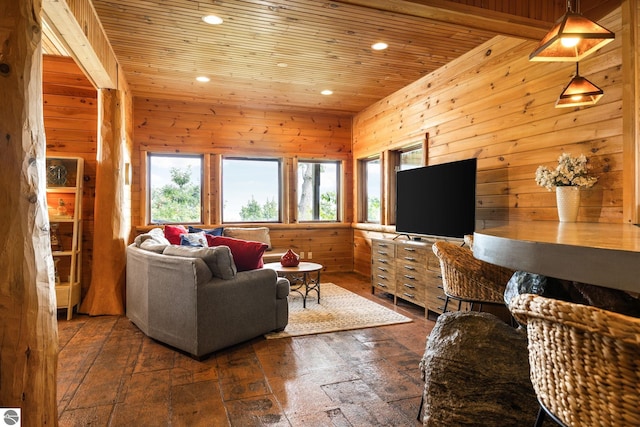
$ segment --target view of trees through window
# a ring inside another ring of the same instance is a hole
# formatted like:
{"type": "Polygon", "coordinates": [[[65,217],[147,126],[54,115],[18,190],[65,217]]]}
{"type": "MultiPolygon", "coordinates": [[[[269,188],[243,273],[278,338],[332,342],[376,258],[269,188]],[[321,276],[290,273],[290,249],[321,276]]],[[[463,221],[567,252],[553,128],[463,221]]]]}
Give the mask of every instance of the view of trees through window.
{"type": "Polygon", "coordinates": [[[381,207],[380,203],[381,195],[381,162],[379,158],[376,158],[365,161],[366,169],[365,167],[366,199],[366,215],[365,222],[380,223],[381,207]]]}
{"type": "MultiPolygon", "coordinates": [[[[222,222],[278,222],[281,217],[280,188],[281,174],[281,161],[276,159],[223,158],[221,187],[222,193],[222,222]]],[[[203,169],[203,157],[199,155],[149,154],[148,158],[149,206],[150,223],[202,223],[203,201],[202,189],[203,169]]],[[[300,221],[339,221],[339,202],[340,162],[324,161],[299,161],[298,166],[298,217],[300,221]]]]}
{"type": "Polygon", "coordinates": [[[150,207],[150,223],[201,223],[202,189],[201,185],[202,177],[202,156],[182,156],[150,154],[148,163],[149,169],[150,207]]]}
{"type": "Polygon", "coordinates": [[[423,150],[421,146],[417,148],[412,148],[405,150],[401,151],[400,156],[400,170],[406,170],[421,167],[422,165],[423,150]]]}
{"type": "Polygon", "coordinates": [[[322,162],[300,161],[298,164],[298,192],[299,196],[298,205],[298,217],[299,221],[338,221],[338,214],[339,162],[322,162]]]}
{"type": "Polygon", "coordinates": [[[223,158],[222,169],[222,191],[223,203],[222,216],[223,222],[277,222],[281,219],[280,210],[280,161],[275,159],[261,159],[223,158]]]}

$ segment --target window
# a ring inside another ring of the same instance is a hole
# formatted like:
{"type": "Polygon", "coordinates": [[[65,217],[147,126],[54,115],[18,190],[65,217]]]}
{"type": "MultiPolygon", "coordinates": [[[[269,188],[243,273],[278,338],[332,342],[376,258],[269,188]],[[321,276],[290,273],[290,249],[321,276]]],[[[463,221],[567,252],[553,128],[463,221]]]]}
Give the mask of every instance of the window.
{"type": "Polygon", "coordinates": [[[423,150],[421,146],[419,146],[400,151],[399,170],[406,170],[415,168],[423,166],[423,150]]]}
{"type": "Polygon", "coordinates": [[[203,158],[199,155],[182,155],[148,154],[148,177],[149,223],[202,223],[202,173],[203,158]]]}
{"type": "Polygon", "coordinates": [[[364,165],[363,172],[364,176],[362,181],[365,186],[363,193],[364,197],[364,222],[376,223],[380,223],[381,209],[381,163],[380,158],[371,158],[363,161],[364,165]]]}
{"type": "Polygon", "coordinates": [[[340,162],[323,162],[301,161],[298,162],[297,179],[298,193],[299,197],[298,204],[298,221],[338,221],[339,203],[340,197],[339,190],[340,162]]]}
{"type": "Polygon", "coordinates": [[[268,159],[223,158],[222,163],[222,222],[278,222],[281,217],[280,186],[281,178],[281,164],[280,160],[268,159]]]}

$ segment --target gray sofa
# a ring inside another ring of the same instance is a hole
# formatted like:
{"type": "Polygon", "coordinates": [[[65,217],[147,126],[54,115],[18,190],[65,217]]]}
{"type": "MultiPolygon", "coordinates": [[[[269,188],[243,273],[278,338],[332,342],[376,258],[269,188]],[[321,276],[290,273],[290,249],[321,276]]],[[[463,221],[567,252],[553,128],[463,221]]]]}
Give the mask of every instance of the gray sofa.
{"type": "Polygon", "coordinates": [[[135,243],[127,247],[126,284],[126,316],[148,336],[199,358],[215,351],[256,337],[271,331],[284,329],[288,322],[288,305],[289,283],[286,279],[279,278],[271,268],[237,272],[227,247],[218,247],[212,261],[210,256],[203,257],[202,252],[210,254],[214,251],[193,249],[194,255],[190,256],[183,247],[168,246],[162,252],[159,245],[145,250],[135,243]],[[179,256],[159,252],[172,253],[168,250],[178,251],[179,256]]]}

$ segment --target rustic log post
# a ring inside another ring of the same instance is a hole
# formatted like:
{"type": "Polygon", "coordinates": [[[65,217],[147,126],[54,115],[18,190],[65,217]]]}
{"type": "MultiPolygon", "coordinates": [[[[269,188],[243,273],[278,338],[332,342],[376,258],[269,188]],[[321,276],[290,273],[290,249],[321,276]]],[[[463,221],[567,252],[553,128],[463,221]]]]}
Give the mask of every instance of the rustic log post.
{"type": "Polygon", "coordinates": [[[57,349],[58,344],[53,262],[48,231],[49,226],[46,202],[44,123],[43,119],[41,29],[41,2],[37,0],[0,0],[0,231],[3,237],[0,254],[0,406],[21,408],[23,426],[57,426],[56,387],[57,349]]]}
{"type": "Polygon", "coordinates": [[[99,91],[99,133],[96,175],[96,189],[94,213],[94,239],[91,283],[87,295],[82,303],[80,311],[91,315],[124,314],[124,305],[123,300],[125,276],[125,253],[129,229],[128,212],[124,192],[123,155],[123,142],[125,119],[123,112],[124,93],[120,90],[103,89],[99,91]]]}

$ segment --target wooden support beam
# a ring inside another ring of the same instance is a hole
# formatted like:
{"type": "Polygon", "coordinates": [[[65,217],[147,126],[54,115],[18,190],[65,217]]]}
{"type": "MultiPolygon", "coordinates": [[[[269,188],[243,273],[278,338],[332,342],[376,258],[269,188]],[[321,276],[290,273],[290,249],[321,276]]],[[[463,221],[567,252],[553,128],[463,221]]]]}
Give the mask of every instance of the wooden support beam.
{"type": "Polygon", "coordinates": [[[91,284],[86,297],[82,303],[80,311],[92,315],[111,315],[124,314],[124,299],[126,248],[129,230],[128,209],[124,193],[125,189],[124,158],[127,154],[123,141],[124,128],[126,121],[122,106],[125,101],[123,91],[106,89],[99,92],[99,117],[100,129],[96,175],[96,193],[94,215],[94,242],[101,242],[94,245],[91,284]]]}
{"type": "Polygon", "coordinates": [[[639,117],[640,111],[640,87],[638,81],[640,77],[640,60],[638,56],[640,49],[640,0],[624,0],[622,6],[622,61],[623,83],[623,156],[623,219],[625,223],[640,224],[640,173],[640,121],[639,117]]]}
{"type": "Polygon", "coordinates": [[[118,71],[117,60],[90,0],[43,0],[44,19],[54,34],[68,46],[68,51],[98,89],[113,89],[117,88],[118,71]]]}
{"type": "Polygon", "coordinates": [[[0,406],[21,408],[22,426],[57,426],[56,377],[58,343],[53,261],[51,251],[46,200],[45,143],[42,90],[41,3],[37,0],[0,0],[0,119],[1,148],[0,167],[0,225],[2,229],[3,241],[0,259],[0,389],[0,406]]]}
{"type": "Polygon", "coordinates": [[[451,24],[463,25],[469,28],[494,32],[501,35],[505,35],[534,40],[541,40],[551,27],[551,23],[504,13],[496,12],[482,8],[441,0],[432,0],[419,2],[407,0],[336,0],[336,2],[367,7],[374,9],[434,20],[451,24]]]}

